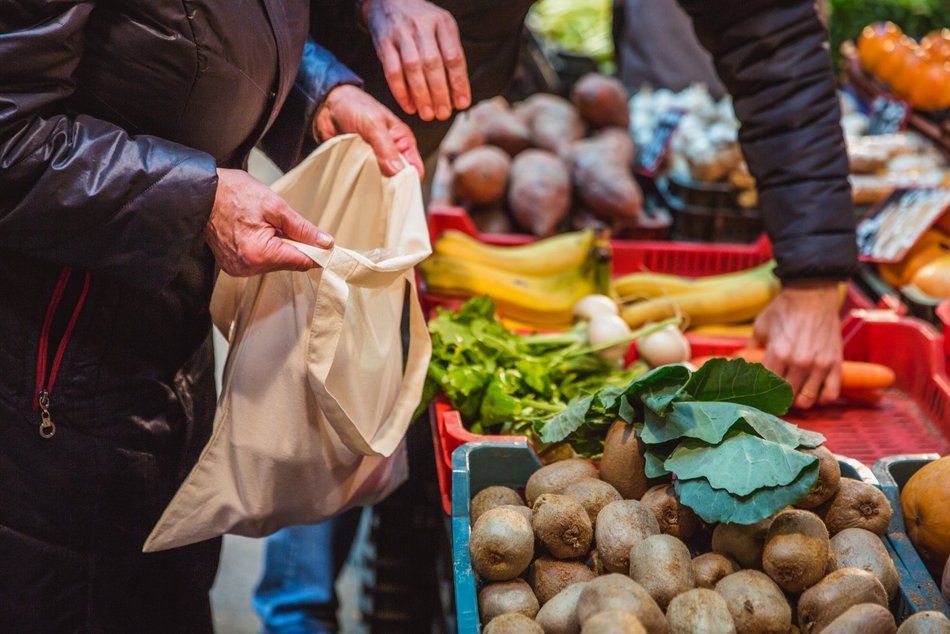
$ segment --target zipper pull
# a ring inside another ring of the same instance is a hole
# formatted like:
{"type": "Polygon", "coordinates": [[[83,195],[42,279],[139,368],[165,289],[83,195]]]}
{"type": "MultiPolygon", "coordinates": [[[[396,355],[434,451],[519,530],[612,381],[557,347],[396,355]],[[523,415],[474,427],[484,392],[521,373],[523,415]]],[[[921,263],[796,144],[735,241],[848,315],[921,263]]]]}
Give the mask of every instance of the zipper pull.
{"type": "Polygon", "coordinates": [[[48,392],[44,389],[39,392],[38,397],[38,401],[41,411],[41,422],[38,430],[41,437],[45,439],[50,439],[56,434],[56,427],[51,418],[51,414],[49,409],[50,401],[48,392]]]}

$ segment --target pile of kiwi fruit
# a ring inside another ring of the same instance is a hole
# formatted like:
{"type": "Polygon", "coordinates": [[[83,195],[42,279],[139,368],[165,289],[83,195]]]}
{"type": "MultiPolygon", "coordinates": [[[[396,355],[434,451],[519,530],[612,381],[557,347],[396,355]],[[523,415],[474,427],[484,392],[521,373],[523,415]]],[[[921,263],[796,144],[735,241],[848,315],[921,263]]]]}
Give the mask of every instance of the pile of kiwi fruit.
{"type": "Polygon", "coordinates": [[[753,525],[707,524],[678,500],[671,482],[649,481],[644,474],[643,446],[630,427],[620,421],[611,428],[600,464],[575,458],[549,464],[532,474],[522,494],[510,488],[494,485],[478,492],[471,500],[470,562],[480,581],[478,604],[483,634],[819,634],[915,634],[950,633],[950,621],[938,613],[921,613],[905,621],[898,630],[890,608],[898,592],[898,574],[880,538],[885,533],[893,511],[883,493],[872,485],[842,477],[836,457],[823,446],[809,451],[820,460],[819,478],[813,490],[797,504],[753,525]]]}

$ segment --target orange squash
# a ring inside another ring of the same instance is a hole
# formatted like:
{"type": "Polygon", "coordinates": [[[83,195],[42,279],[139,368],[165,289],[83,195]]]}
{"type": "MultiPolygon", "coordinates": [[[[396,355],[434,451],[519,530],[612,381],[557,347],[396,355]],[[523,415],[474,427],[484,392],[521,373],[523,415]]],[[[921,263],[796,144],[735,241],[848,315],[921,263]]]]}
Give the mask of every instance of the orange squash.
{"type": "Polygon", "coordinates": [[[920,267],[914,274],[910,282],[914,286],[930,297],[939,298],[950,298],[950,255],[943,255],[920,267]]]}
{"type": "Polygon", "coordinates": [[[916,472],[905,485],[901,493],[901,504],[904,516],[906,530],[911,541],[917,549],[925,563],[936,576],[942,571],[950,555],[950,455],[929,463],[916,472]]]}

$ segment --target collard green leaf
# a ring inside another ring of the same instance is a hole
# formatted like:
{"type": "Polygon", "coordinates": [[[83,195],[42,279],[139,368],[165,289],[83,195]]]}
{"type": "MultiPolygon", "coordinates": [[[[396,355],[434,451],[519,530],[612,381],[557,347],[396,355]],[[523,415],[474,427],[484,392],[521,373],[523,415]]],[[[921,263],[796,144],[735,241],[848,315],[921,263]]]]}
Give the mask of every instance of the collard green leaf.
{"type": "Polygon", "coordinates": [[[799,447],[810,448],[815,448],[825,443],[826,438],[820,433],[796,427],[799,435],[799,447]]]}
{"type": "Polygon", "coordinates": [[[664,467],[664,463],[676,446],[676,442],[659,445],[646,446],[644,453],[644,470],[647,477],[652,479],[662,477],[671,473],[664,467]]]}
{"type": "Polygon", "coordinates": [[[703,478],[715,489],[723,489],[734,495],[745,496],[763,488],[787,485],[794,481],[804,469],[816,463],[817,458],[778,443],[769,441],[747,433],[739,432],[728,436],[715,447],[695,439],[684,439],[664,462],[664,468],[684,480],[703,478]]]}
{"type": "Polygon", "coordinates": [[[811,490],[818,478],[818,462],[805,468],[792,483],[779,487],[767,487],[754,492],[747,496],[736,496],[724,490],[714,488],[703,478],[688,480],[676,480],[674,484],[677,495],[682,503],[689,507],[708,523],[726,522],[741,524],[753,524],[800,500],[811,490]]]}
{"type": "Polygon", "coordinates": [[[574,400],[563,410],[554,416],[544,424],[539,433],[541,440],[548,444],[562,441],[585,424],[588,411],[596,395],[589,395],[574,400]]]}
{"type": "Polygon", "coordinates": [[[789,383],[760,364],[747,362],[741,359],[733,359],[715,358],[705,363],[700,369],[693,373],[684,390],[695,401],[726,401],[750,406],[774,415],[784,415],[793,402],[793,393],[789,383]]]}
{"type": "Polygon", "coordinates": [[[656,368],[631,382],[625,389],[625,393],[628,398],[638,398],[648,407],[659,413],[663,412],[688,382],[690,378],[690,371],[683,365],[673,364],[656,368]]]}
{"type": "Polygon", "coordinates": [[[684,437],[696,438],[705,441],[711,445],[719,442],[739,419],[739,408],[731,403],[682,401],[673,403],[666,416],[645,416],[645,426],[642,438],[646,444],[656,444],[684,437]]]}

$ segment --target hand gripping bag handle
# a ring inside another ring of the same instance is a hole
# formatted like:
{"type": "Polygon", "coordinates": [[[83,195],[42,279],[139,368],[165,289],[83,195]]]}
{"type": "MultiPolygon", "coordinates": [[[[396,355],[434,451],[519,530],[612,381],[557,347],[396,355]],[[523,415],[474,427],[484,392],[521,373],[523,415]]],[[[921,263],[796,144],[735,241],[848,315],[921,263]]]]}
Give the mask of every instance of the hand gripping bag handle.
{"type": "Polygon", "coordinates": [[[419,255],[409,257],[410,263],[404,258],[395,258],[383,264],[373,262],[359,253],[338,246],[328,250],[291,242],[324,269],[318,289],[319,297],[312,320],[308,351],[309,381],[325,416],[348,449],[361,455],[389,457],[396,450],[403,438],[418,403],[428,367],[431,345],[420,304],[412,264],[424,257],[419,255]],[[312,347],[316,341],[334,351],[338,346],[351,285],[367,288],[379,288],[389,286],[401,279],[409,284],[409,346],[401,383],[396,400],[383,423],[370,438],[354,423],[342,404],[327,388],[325,383],[333,362],[333,355],[319,354],[312,347]],[[388,270],[386,265],[392,266],[398,270],[388,270]]]}

